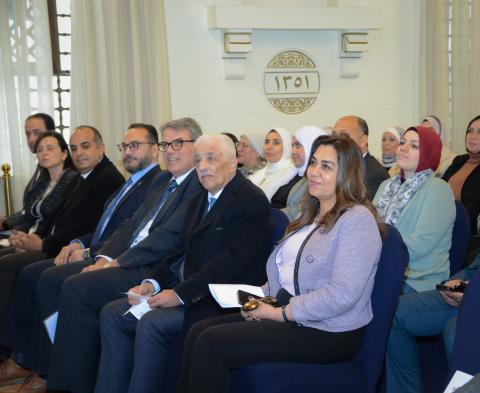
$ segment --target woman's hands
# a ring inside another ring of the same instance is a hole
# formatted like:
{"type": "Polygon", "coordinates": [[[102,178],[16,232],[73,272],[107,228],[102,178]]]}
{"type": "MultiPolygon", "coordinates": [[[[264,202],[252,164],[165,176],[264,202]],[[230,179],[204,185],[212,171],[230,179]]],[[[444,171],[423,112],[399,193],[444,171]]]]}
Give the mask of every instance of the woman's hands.
{"type": "MultiPolygon", "coordinates": [[[[241,310],[241,314],[243,318],[247,321],[274,320],[273,321],[283,322],[284,320],[282,315],[282,311],[280,307],[274,307],[270,305],[263,302],[259,301],[259,305],[256,309],[249,311],[245,311],[241,310]]],[[[290,305],[287,305],[285,308],[286,315],[288,320],[293,320],[290,310],[290,305]]]]}

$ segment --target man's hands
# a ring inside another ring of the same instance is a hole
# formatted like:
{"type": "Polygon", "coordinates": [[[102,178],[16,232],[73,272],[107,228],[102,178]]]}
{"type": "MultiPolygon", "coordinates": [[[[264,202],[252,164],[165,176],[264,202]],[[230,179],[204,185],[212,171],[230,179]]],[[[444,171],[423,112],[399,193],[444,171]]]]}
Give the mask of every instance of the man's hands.
{"type": "Polygon", "coordinates": [[[55,265],[58,266],[66,264],[66,263],[81,260],[81,252],[83,251],[82,247],[80,243],[74,242],[76,243],[73,243],[63,247],[60,252],[57,256],[54,261],[55,265]],[[74,258],[77,258],[77,252],[80,252],[80,258],[76,259],[74,258]]]}
{"type": "Polygon", "coordinates": [[[105,268],[116,267],[120,266],[116,260],[108,261],[107,259],[103,258],[99,258],[95,263],[86,267],[82,269],[82,273],[87,272],[89,272],[105,268]]]}
{"type": "Polygon", "coordinates": [[[168,308],[182,305],[175,291],[171,289],[166,289],[153,296],[152,295],[154,288],[153,284],[149,282],[146,283],[139,285],[130,289],[128,292],[134,293],[139,296],[132,295],[128,295],[128,301],[130,305],[135,305],[141,302],[140,301],[139,297],[143,296],[148,298],[147,301],[149,305],[153,308],[168,308]]]}
{"type": "Polygon", "coordinates": [[[18,231],[13,231],[13,234],[9,237],[9,241],[12,247],[14,247],[17,249],[27,251],[38,251],[42,250],[42,239],[38,235],[34,234],[29,234],[24,232],[18,231]]]}
{"type": "MultiPolygon", "coordinates": [[[[443,290],[439,291],[441,297],[443,301],[451,306],[456,307],[458,307],[463,297],[463,292],[441,291],[443,290]]],[[[453,279],[448,281],[447,281],[443,284],[448,287],[452,287],[452,288],[459,285],[462,281],[458,279],[453,279]]]]}
{"type": "Polygon", "coordinates": [[[147,283],[139,285],[130,289],[128,292],[136,293],[139,296],[136,296],[128,295],[128,301],[130,305],[135,305],[140,303],[140,299],[139,298],[140,296],[149,297],[151,296],[154,290],[154,285],[149,282],[147,282],[147,283]]]}

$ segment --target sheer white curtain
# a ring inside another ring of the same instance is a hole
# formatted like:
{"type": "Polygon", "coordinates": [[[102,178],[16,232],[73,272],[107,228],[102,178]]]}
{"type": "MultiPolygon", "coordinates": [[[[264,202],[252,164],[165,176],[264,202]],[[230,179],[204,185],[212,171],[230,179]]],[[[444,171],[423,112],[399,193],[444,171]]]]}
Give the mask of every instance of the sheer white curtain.
{"type": "Polygon", "coordinates": [[[456,0],[452,2],[453,9],[452,40],[452,108],[453,112],[452,125],[452,147],[455,151],[463,153],[465,150],[464,138],[467,124],[474,117],[480,114],[480,28],[479,24],[480,20],[480,2],[477,0],[456,0]]]}
{"type": "Polygon", "coordinates": [[[163,0],[139,0],[98,0],[94,1],[72,0],[72,87],[71,124],[73,128],[81,124],[89,124],[97,127],[103,136],[108,155],[113,159],[121,157],[114,146],[121,142],[122,136],[129,124],[133,122],[149,123],[158,126],[170,118],[170,98],[163,0]]]}
{"type": "Polygon", "coordinates": [[[422,5],[420,52],[420,114],[437,114],[450,127],[449,134],[450,148],[460,154],[465,152],[465,146],[464,141],[466,126],[469,120],[480,113],[480,76],[478,70],[480,58],[480,1],[474,0],[423,0],[422,5]],[[449,28],[451,33],[450,48],[449,45],[449,28]],[[449,67],[449,50],[451,51],[450,68],[449,67]]]}
{"type": "Polygon", "coordinates": [[[53,115],[52,69],[50,37],[47,4],[47,0],[1,0],[0,5],[0,164],[7,163],[11,165],[13,178],[14,204],[16,209],[21,208],[21,200],[24,188],[32,174],[37,160],[29,151],[24,135],[24,121],[26,117],[35,112],[45,112],[53,115]]]}

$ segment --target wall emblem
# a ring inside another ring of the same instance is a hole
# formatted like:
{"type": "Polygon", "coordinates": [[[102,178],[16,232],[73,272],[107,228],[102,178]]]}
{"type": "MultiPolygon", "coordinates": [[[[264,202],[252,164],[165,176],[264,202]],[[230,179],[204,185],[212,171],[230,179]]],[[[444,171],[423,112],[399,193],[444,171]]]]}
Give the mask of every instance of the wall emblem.
{"type": "Polygon", "coordinates": [[[320,79],[319,72],[315,63],[310,57],[300,51],[292,50],[279,53],[269,63],[266,68],[264,75],[264,90],[268,100],[277,110],[286,114],[297,114],[303,112],[312,106],[316,100],[318,96],[320,88],[320,79]]]}

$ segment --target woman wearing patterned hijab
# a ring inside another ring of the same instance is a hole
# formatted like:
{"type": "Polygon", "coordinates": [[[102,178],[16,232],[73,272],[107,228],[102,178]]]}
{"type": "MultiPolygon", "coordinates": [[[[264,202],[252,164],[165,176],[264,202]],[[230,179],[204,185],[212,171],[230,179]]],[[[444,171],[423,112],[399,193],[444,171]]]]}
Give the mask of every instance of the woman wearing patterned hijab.
{"type": "Polygon", "coordinates": [[[400,139],[404,132],[403,128],[396,126],[391,126],[386,128],[384,132],[383,132],[381,144],[382,150],[382,165],[388,172],[395,163],[396,161],[396,150],[400,142],[400,139]]]}
{"type": "Polygon", "coordinates": [[[429,127],[433,128],[440,138],[442,143],[442,148],[439,166],[438,167],[434,174],[437,176],[442,177],[448,167],[452,164],[453,160],[457,155],[449,149],[446,145],[446,128],[444,124],[438,116],[432,115],[427,115],[422,121],[421,125],[425,127],[429,127]]]}
{"type": "Polygon", "coordinates": [[[408,248],[410,259],[405,275],[404,293],[424,291],[434,289],[436,284],[449,277],[449,251],[451,247],[452,230],[456,214],[453,193],[448,184],[432,175],[439,165],[442,146],[440,138],[432,128],[418,126],[409,128],[403,136],[397,151],[397,164],[401,171],[394,177],[385,181],[381,184],[373,202],[377,209],[378,213],[385,223],[394,225],[400,232],[408,248]]]}

